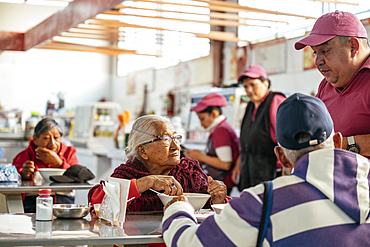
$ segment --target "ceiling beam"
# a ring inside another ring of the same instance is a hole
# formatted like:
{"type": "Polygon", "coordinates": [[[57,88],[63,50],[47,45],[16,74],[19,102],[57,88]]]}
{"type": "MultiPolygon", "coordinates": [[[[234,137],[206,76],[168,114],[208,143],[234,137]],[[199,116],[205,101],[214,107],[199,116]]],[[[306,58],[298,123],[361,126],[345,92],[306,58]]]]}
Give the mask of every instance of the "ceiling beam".
{"type": "MultiPolygon", "coordinates": [[[[176,11],[157,8],[145,8],[128,6],[124,6],[124,8],[121,7],[124,5],[120,5],[115,8],[116,10],[121,9],[126,9],[143,10],[160,12],[169,13],[187,14],[191,15],[200,16],[208,16],[211,18],[227,19],[236,20],[246,20],[263,21],[279,23],[283,23],[288,24],[288,22],[276,20],[262,19],[243,17],[241,17],[236,14],[228,14],[216,12],[211,12],[207,14],[205,13],[190,12],[184,11],[176,11]]],[[[110,10],[103,13],[101,14],[108,14],[106,15],[112,14],[112,10],[110,10]]]]}
{"type": "Polygon", "coordinates": [[[0,31],[0,50],[22,50],[24,45],[24,33],[16,32],[12,32],[0,31]]]}
{"type": "Polygon", "coordinates": [[[162,55],[158,54],[142,54],[138,53],[134,50],[120,49],[115,46],[103,47],[95,46],[83,45],[75,43],[64,42],[58,41],[50,41],[40,46],[39,46],[35,48],[42,49],[62,50],[71,51],[92,52],[106,54],[106,55],[115,56],[122,54],[136,55],[151,56],[159,57],[162,55]]]}
{"type": "MultiPolygon", "coordinates": [[[[137,2],[144,2],[161,4],[165,4],[182,6],[197,7],[226,12],[253,12],[270,14],[277,15],[282,15],[287,16],[298,17],[308,19],[317,19],[316,17],[301,15],[289,13],[268,10],[250,7],[241,5],[237,3],[233,3],[224,1],[202,0],[194,0],[194,2],[200,2],[208,4],[209,5],[205,6],[190,4],[177,3],[165,1],[151,0],[132,0],[130,1],[137,2]]],[[[125,8],[125,6],[121,4],[117,6],[116,5],[115,9],[125,8]]]]}
{"type": "MultiPolygon", "coordinates": [[[[207,21],[188,19],[182,18],[184,19],[177,18],[173,18],[158,16],[136,15],[123,13],[115,11],[108,11],[103,14],[115,15],[124,16],[136,17],[152,19],[163,20],[171,21],[186,22],[202,23],[207,24],[214,26],[231,26],[235,27],[242,26],[257,26],[262,27],[271,28],[271,26],[260,25],[256,25],[238,22],[236,21],[227,21],[223,20],[211,19],[207,21]]],[[[97,19],[100,20],[104,20],[102,19],[97,19]]],[[[98,18],[93,18],[96,19],[98,18]]]]}
{"type": "Polygon", "coordinates": [[[138,28],[156,30],[161,31],[165,31],[180,32],[184,33],[193,34],[198,37],[201,38],[208,38],[214,40],[237,42],[241,41],[249,43],[249,41],[245,40],[238,39],[234,33],[210,31],[208,34],[192,32],[176,30],[174,29],[168,29],[157,27],[144,26],[125,23],[113,20],[105,21],[98,20],[94,19],[95,20],[88,20],[90,21],[89,25],[84,25],[84,27],[90,27],[96,29],[96,26],[113,27],[117,28],[120,27],[125,27],[138,28]]]}
{"type": "Polygon", "coordinates": [[[251,12],[263,13],[267,14],[282,15],[287,16],[298,17],[308,19],[317,19],[314,17],[296,14],[288,13],[284,12],[274,11],[264,9],[254,8],[246,6],[241,5],[237,3],[227,2],[228,1],[202,0],[194,0],[200,2],[207,3],[211,6],[220,6],[233,9],[236,9],[240,11],[251,12]]]}
{"type": "Polygon", "coordinates": [[[4,32],[0,32],[0,50],[25,51],[59,34],[64,31],[66,31],[70,28],[74,27],[88,19],[95,17],[96,15],[109,9],[122,2],[122,0],[106,0],[102,1],[98,0],[75,0],[69,3],[69,5],[60,11],[57,12],[34,27],[24,33],[4,32]]]}

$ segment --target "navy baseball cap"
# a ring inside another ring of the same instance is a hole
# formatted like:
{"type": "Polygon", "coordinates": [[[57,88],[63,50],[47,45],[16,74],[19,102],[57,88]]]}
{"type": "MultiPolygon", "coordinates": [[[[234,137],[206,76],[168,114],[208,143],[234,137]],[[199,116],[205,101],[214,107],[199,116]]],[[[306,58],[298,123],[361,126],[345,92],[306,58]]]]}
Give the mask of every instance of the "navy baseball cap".
{"type": "Polygon", "coordinates": [[[292,150],[298,150],[319,144],[327,139],[331,134],[333,130],[333,122],[329,113],[324,103],[318,98],[304,94],[299,93],[295,93],[282,102],[278,108],[276,120],[276,136],[277,140],[282,147],[292,150]],[[309,133],[311,137],[309,141],[303,142],[299,142],[296,139],[296,135],[302,132],[309,133]]]}

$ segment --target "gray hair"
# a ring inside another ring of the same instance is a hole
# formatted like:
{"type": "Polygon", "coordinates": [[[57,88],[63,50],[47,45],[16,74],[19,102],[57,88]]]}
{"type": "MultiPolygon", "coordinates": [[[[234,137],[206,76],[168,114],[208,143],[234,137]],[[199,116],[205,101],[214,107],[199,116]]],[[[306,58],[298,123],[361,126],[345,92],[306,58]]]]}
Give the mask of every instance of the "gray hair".
{"type": "Polygon", "coordinates": [[[56,128],[58,129],[62,137],[63,133],[59,125],[54,119],[47,117],[48,118],[44,118],[40,121],[39,121],[35,127],[34,134],[35,137],[39,139],[40,135],[53,129],[56,128]]]}
{"type": "Polygon", "coordinates": [[[310,152],[321,149],[325,149],[334,148],[334,140],[333,142],[334,131],[332,131],[331,135],[323,142],[317,145],[313,146],[312,146],[298,150],[292,150],[282,147],[279,143],[279,145],[282,149],[287,159],[293,164],[295,164],[301,157],[310,152]]]}
{"type": "Polygon", "coordinates": [[[163,116],[151,115],[146,115],[136,119],[132,126],[128,139],[128,143],[125,149],[126,156],[128,160],[132,160],[136,158],[142,161],[138,153],[137,148],[140,144],[150,141],[154,139],[154,137],[147,134],[159,135],[158,127],[164,123],[168,123],[171,127],[172,125],[169,119],[163,116]]]}

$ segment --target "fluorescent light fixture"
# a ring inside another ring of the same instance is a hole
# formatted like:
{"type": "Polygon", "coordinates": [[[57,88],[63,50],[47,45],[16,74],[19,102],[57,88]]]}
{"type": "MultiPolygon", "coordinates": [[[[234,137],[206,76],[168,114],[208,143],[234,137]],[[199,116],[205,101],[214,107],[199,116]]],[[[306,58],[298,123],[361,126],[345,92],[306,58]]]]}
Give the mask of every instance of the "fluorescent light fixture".
{"type": "Polygon", "coordinates": [[[35,5],[52,6],[56,6],[65,7],[69,5],[69,2],[67,1],[56,1],[46,0],[48,1],[42,0],[28,0],[24,3],[29,4],[35,5]]]}
{"type": "Polygon", "coordinates": [[[18,4],[22,4],[26,1],[22,0],[0,0],[0,3],[11,3],[18,4]]]}

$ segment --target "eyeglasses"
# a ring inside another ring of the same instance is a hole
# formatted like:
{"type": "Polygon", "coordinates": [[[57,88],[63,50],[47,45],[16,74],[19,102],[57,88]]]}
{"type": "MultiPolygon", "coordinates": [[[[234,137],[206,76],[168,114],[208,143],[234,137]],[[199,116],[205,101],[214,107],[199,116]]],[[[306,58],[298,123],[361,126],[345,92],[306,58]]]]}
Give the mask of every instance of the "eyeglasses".
{"type": "Polygon", "coordinates": [[[160,137],[155,135],[151,135],[157,137],[158,137],[158,138],[148,142],[142,143],[142,145],[148,144],[159,140],[163,140],[162,141],[165,146],[170,146],[172,141],[173,141],[177,144],[181,144],[182,138],[182,136],[180,135],[176,135],[175,137],[167,136],[160,137]]]}
{"type": "Polygon", "coordinates": [[[144,134],[150,135],[156,137],[158,137],[157,138],[151,141],[146,142],[141,144],[142,145],[148,144],[159,140],[162,140],[162,143],[166,146],[170,146],[172,141],[173,141],[177,144],[181,144],[182,140],[182,135],[177,135],[173,137],[171,136],[164,136],[162,137],[145,132],[138,130],[133,128],[133,130],[140,132],[144,134]]]}

